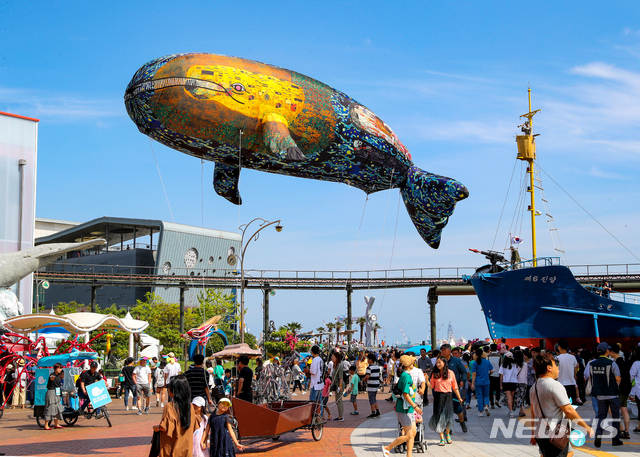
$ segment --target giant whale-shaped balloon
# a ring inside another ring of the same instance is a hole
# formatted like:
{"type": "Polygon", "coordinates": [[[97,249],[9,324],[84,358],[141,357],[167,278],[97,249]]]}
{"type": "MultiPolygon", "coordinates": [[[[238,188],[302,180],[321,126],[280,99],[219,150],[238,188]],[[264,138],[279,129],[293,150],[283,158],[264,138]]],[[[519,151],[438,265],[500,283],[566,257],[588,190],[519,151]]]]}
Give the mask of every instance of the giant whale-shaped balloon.
{"type": "Polygon", "coordinates": [[[370,110],[343,93],[315,80],[296,72],[245,59],[211,54],[193,53],[166,56],[149,62],[138,70],[126,89],[125,102],[127,112],[141,132],[170,147],[199,158],[215,161],[214,190],[234,204],[241,204],[238,182],[241,167],[301,177],[346,183],[369,193],[399,187],[408,212],[422,238],[433,248],[439,247],[441,233],[457,202],[469,196],[467,189],[458,181],[421,170],[413,165],[410,153],[388,126],[370,110]]]}

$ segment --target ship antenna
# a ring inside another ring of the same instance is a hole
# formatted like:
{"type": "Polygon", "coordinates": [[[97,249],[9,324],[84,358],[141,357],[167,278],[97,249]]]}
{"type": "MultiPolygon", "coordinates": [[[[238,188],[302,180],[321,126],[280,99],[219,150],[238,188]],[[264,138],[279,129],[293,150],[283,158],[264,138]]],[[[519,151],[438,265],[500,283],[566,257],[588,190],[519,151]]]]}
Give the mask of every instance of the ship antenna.
{"type": "Polygon", "coordinates": [[[528,113],[522,115],[519,117],[528,119],[520,127],[523,135],[516,135],[516,139],[518,150],[517,159],[525,161],[528,163],[527,173],[529,174],[529,185],[527,191],[530,192],[530,205],[528,209],[531,213],[532,250],[533,266],[537,266],[536,232],[535,219],[537,215],[535,208],[535,193],[534,170],[534,161],[536,158],[536,152],[535,137],[539,135],[533,135],[533,127],[532,120],[534,115],[541,111],[539,110],[532,111],[531,106],[531,88],[529,85],[528,90],[528,101],[529,109],[528,113]]]}

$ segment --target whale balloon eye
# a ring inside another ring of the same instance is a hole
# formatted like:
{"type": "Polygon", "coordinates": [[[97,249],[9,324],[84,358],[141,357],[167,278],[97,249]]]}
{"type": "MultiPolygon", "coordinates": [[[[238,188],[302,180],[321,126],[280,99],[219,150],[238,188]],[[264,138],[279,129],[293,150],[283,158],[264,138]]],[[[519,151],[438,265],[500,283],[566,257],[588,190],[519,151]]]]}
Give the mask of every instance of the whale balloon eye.
{"type": "Polygon", "coordinates": [[[235,83],[231,85],[231,87],[232,89],[237,92],[246,92],[246,90],[244,86],[242,84],[238,83],[235,83]]]}

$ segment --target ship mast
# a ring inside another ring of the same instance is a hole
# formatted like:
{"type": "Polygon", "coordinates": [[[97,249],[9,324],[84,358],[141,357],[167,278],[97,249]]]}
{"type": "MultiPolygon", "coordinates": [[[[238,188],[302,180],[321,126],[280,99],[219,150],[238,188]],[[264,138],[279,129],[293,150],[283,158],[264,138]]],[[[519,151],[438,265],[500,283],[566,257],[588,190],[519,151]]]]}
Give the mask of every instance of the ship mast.
{"type": "Polygon", "coordinates": [[[534,170],[534,161],[536,158],[536,152],[535,137],[539,135],[533,135],[533,127],[532,120],[534,115],[541,111],[539,110],[532,111],[531,106],[531,90],[529,86],[528,93],[529,112],[520,116],[520,118],[526,118],[525,123],[520,126],[524,135],[516,135],[516,140],[518,148],[518,152],[517,159],[525,161],[528,163],[527,173],[529,174],[529,185],[527,191],[530,192],[530,205],[528,209],[531,213],[531,231],[532,249],[533,267],[537,266],[536,233],[535,217],[538,215],[535,209],[535,193],[534,170]]]}

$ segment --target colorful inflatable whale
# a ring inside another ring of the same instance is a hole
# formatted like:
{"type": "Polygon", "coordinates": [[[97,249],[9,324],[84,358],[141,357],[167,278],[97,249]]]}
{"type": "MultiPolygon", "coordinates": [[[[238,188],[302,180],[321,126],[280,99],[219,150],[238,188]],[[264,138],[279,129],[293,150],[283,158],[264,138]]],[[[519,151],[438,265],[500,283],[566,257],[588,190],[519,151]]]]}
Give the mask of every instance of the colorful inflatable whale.
{"type": "Polygon", "coordinates": [[[125,102],[127,112],[141,132],[170,147],[199,158],[214,161],[214,190],[232,203],[241,204],[238,182],[241,167],[307,178],[347,183],[369,193],[395,188],[400,189],[409,214],[422,238],[433,248],[439,247],[441,234],[457,202],[469,196],[467,189],[457,181],[421,170],[413,165],[410,153],[388,126],[371,111],[348,96],[320,82],[296,72],[245,59],[208,54],[196,53],[165,56],[150,62],[138,70],[126,89],[125,102]]]}

